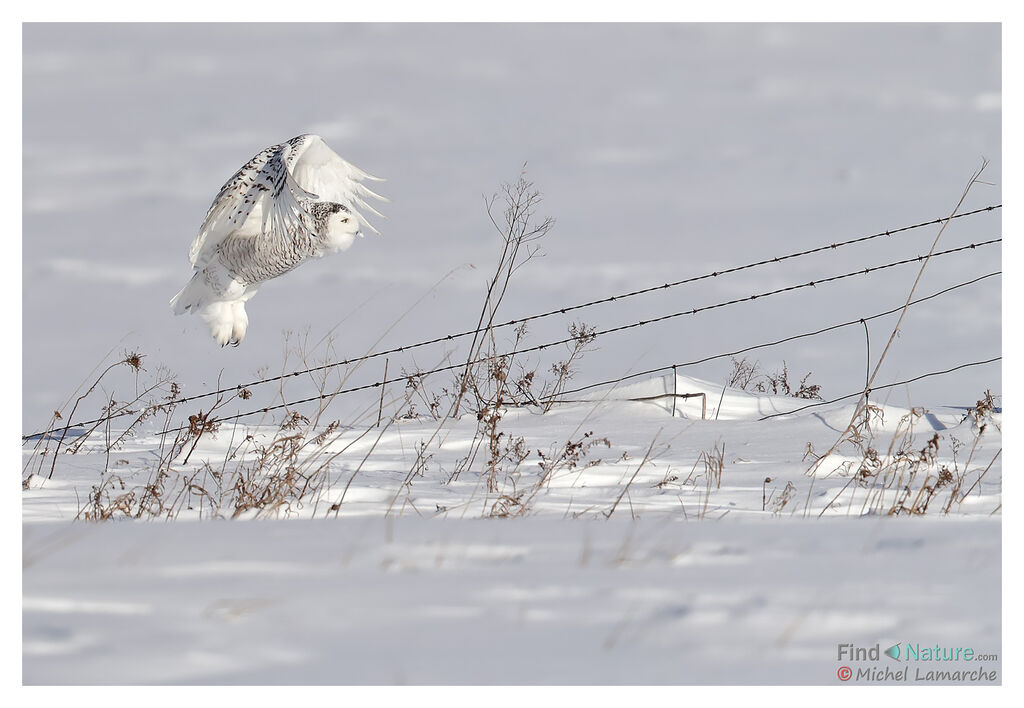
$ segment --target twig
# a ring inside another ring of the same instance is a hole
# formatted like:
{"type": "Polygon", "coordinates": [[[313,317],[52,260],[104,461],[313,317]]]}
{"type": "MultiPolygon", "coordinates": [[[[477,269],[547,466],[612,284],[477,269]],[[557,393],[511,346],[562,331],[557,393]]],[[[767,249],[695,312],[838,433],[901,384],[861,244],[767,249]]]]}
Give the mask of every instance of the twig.
{"type": "Polygon", "coordinates": [[[630,486],[651,456],[654,446],[663,429],[662,427],[655,435],[644,457],[625,486],[622,491],[616,499],[612,506],[604,515],[606,519],[610,518],[621,501],[626,494],[630,486]]]}
{"type": "Polygon", "coordinates": [[[389,359],[386,358],[383,378],[383,382],[381,386],[380,404],[379,405],[377,421],[377,427],[379,427],[381,423],[385,391],[386,387],[389,359]]]}

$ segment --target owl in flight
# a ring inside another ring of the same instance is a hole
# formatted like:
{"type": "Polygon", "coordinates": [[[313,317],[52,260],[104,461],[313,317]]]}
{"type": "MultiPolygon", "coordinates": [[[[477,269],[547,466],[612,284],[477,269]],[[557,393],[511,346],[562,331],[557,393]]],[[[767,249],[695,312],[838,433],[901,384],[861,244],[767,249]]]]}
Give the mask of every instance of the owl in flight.
{"type": "Polygon", "coordinates": [[[195,272],[189,283],[169,302],[175,314],[197,313],[209,327],[213,338],[222,346],[230,343],[237,346],[244,338],[248,323],[245,305],[262,283],[287,273],[305,261],[347,249],[363,227],[379,233],[356,209],[362,208],[381,216],[364,198],[369,197],[387,201],[363,185],[364,180],[381,181],[340,158],[318,135],[305,134],[262,150],[231,177],[214,200],[188,254],[195,272]]]}

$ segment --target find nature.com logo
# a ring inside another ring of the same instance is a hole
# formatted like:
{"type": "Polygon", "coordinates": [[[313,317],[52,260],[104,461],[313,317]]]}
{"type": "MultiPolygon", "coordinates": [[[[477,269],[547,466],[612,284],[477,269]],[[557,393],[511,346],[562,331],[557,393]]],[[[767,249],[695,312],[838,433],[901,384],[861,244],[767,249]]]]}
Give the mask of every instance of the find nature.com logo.
{"type": "Polygon", "coordinates": [[[879,643],[872,647],[860,647],[847,643],[837,645],[837,661],[842,662],[835,675],[842,682],[904,682],[927,683],[941,682],[966,683],[998,683],[998,671],[994,668],[988,668],[975,662],[999,662],[998,654],[980,653],[970,647],[945,647],[906,642],[894,644],[882,651],[879,643]],[[852,668],[850,664],[856,662],[880,662],[883,655],[891,660],[884,665],[852,668]],[[949,663],[966,663],[966,666],[949,667],[949,663]],[[943,668],[931,668],[932,663],[939,663],[943,668]],[[903,664],[902,668],[893,668],[892,663],[903,664]],[[916,662],[916,666],[910,666],[908,662],[916,662]]]}

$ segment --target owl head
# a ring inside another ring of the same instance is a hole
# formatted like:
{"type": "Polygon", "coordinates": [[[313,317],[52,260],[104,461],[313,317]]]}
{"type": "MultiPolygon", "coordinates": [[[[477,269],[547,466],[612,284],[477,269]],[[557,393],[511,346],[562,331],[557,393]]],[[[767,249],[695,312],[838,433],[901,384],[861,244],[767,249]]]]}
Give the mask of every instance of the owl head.
{"type": "Polygon", "coordinates": [[[331,251],[339,251],[347,249],[351,244],[356,236],[362,237],[360,219],[345,206],[334,202],[322,202],[322,223],[321,232],[326,248],[331,251]]]}

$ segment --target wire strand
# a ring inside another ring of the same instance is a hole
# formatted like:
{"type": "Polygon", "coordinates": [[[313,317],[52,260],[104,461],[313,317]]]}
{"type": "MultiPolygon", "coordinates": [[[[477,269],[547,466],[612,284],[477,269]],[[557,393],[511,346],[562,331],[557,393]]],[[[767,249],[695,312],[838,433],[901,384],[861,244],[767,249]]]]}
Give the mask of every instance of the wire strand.
{"type": "MultiPolygon", "coordinates": [[[[1001,355],[982,361],[977,361],[959,365],[945,370],[923,374],[906,380],[880,386],[873,387],[867,391],[868,393],[904,385],[930,377],[943,375],[966,368],[992,363],[1001,360],[1001,355]]],[[[822,401],[806,405],[788,412],[783,412],[767,415],[758,420],[761,421],[786,415],[791,415],[815,407],[827,405],[851,398],[864,395],[865,389],[856,392],[826,401],[822,401]]]]}

